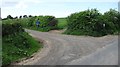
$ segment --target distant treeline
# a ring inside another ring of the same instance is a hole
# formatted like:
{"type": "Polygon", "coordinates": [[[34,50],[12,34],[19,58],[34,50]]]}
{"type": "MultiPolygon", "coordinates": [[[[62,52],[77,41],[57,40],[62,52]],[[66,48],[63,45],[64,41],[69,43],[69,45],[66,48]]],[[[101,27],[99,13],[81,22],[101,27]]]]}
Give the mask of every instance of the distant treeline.
{"type": "MultiPolygon", "coordinates": [[[[12,21],[14,22],[15,21],[21,24],[24,28],[35,29],[36,30],[37,29],[36,26],[36,21],[38,20],[40,23],[40,28],[38,28],[38,30],[43,31],[48,31],[54,29],[58,28],[57,27],[57,23],[58,23],[57,19],[53,16],[34,16],[28,15],[30,16],[25,15],[22,17],[21,15],[18,19],[18,17],[13,18],[11,15],[8,15],[7,18],[2,19],[4,24],[5,23],[7,22],[5,21],[12,21]]],[[[10,23],[8,22],[7,23],[10,23]]]]}

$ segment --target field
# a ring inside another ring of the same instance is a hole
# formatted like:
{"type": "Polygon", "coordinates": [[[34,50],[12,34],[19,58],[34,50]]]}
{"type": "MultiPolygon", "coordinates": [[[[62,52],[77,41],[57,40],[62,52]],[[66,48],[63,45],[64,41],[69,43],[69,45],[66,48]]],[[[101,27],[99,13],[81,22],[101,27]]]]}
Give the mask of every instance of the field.
{"type": "Polygon", "coordinates": [[[65,18],[57,18],[58,22],[58,29],[63,29],[67,27],[67,19],[65,18]]]}

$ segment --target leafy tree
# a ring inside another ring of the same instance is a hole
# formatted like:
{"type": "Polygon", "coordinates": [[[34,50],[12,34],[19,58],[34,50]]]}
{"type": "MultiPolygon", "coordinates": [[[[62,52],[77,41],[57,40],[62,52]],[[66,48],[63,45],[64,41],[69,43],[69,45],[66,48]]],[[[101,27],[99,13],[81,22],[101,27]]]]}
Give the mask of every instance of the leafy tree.
{"type": "Polygon", "coordinates": [[[23,18],[27,18],[27,15],[24,15],[23,18]]]}
{"type": "Polygon", "coordinates": [[[8,14],[7,19],[13,19],[13,18],[10,14],[9,16],[8,14]]]}
{"type": "Polygon", "coordinates": [[[21,18],[22,18],[22,16],[18,17],[21,18]]]}
{"type": "Polygon", "coordinates": [[[29,15],[29,17],[32,17],[32,15],[29,15]]]}

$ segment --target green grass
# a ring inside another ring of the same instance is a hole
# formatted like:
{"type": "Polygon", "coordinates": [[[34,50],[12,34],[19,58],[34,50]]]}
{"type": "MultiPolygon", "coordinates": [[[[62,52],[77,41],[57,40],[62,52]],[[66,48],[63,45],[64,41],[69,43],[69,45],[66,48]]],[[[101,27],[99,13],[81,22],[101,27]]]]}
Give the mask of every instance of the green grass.
{"type": "Polygon", "coordinates": [[[2,42],[2,52],[3,50],[2,55],[2,62],[3,66],[7,65],[13,62],[18,61],[22,58],[29,57],[34,53],[38,51],[38,49],[39,49],[43,46],[34,39],[30,36],[29,37],[28,33],[24,32],[20,33],[15,34],[17,35],[11,35],[3,37],[2,42]]]}
{"type": "Polygon", "coordinates": [[[66,28],[67,24],[67,19],[65,18],[57,18],[58,22],[58,29],[62,29],[66,28]]]}

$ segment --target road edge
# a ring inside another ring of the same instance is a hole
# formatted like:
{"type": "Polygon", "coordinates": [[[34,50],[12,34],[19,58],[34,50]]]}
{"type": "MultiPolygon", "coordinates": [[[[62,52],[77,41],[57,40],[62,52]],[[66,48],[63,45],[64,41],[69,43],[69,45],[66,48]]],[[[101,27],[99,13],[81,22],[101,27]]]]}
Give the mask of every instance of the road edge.
{"type": "Polygon", "coordinates": [[[34,35],[32,34],[28,34],[30,35],[38,41],[42,42],[43,46],[43,48],[39,49],[37,52],[32,55],[31,56],[31,57],[22,58],[21,60],[17,62],[11,63],[11,65],[31,65],[38,61],[39,60],[43,57],[47,56],[47,55],[51,48],[50,45],[47,45],[51,43],[52,42],[48,41],[38,38],[34,35]],[[37,58],[37,59],[36,60],[36,58],[37,58]]]}

